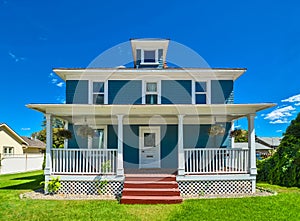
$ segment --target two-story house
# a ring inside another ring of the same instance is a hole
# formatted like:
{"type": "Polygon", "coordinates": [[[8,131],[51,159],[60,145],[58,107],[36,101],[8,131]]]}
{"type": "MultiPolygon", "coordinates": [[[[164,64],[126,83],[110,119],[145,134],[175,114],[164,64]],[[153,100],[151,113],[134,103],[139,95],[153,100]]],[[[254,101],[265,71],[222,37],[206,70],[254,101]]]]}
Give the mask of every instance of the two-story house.
{"type": "Polygon", "coordinates": [[[126,203],[140,202],[144,203],[161,202],[154,196],[150,197],[152,189],[157,188],[162,190],[151,194],[162,197],[168,193],[168,188],[174,188],[169,195],[164,197],[167,202],[180,202],[178,195],[240,193],[251,193],[255,191],[256,167],[254,118],[257,112],[273,106],[273,104],[234,104],[233,99],[234,82],[247,70],[242,68],[175,68],[167,67],[167,55],[169,39],[131,39],[134,67],[130,68],[121,67],[115,68],[56,68],[52,70],[66,82],[66,104],[30,104],[28,107],[44,113],[47,120],[47,143],[45,177],[46,181],[52,176],[60,176],[62,185],[61,193],[97,193],[95,182],[101,180],[108,180],[106,194],[123,194],[121,202],[126,203]],[[244,117],[248,119],[249,140],[248,149],[231,148],[230,133],[233,121],[244,117]],[[67,128],[74,136],[66,142],[64,149],[52,149],[52,139],[51,120],[52,116],[65,120],[67,128]],[[173,191],[179,186],[179,191],[173,191]]]}

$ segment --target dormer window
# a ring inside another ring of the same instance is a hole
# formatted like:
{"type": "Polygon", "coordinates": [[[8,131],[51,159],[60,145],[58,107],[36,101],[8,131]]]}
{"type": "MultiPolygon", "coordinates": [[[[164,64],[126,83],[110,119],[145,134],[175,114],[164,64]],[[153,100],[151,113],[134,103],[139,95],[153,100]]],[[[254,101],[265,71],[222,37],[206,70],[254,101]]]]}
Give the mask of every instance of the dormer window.
{"type": "Polygon", "coordinates": [[[140,64],[143,65],[157,65],[159,64],[159,60],[162,59],[163,53],[163,49],[137,49],[137,60],[140,60],[140,64]]]}
{"type": "Polygon", "coordinates": [[[157,62],[156,55],[156,50],[144,50],[144,63],[153,63],[157,62]]]}

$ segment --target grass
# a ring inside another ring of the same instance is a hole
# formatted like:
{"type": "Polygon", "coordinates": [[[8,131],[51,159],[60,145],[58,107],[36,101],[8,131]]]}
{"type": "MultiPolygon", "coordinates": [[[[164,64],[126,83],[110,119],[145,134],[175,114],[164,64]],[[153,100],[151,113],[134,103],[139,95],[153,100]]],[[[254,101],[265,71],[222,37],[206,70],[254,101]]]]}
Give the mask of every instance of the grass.
{"type": "Polygon", "coordinates": [[[42,171],[35,172],[0,176],[0,220],[100,220],[202,220],[300,220],[300,188],[287,188],[265,184],[259,184],[259,186],[277,191],[279,195],[267,197],[258,197],[229,199],[200,199],[186,200],[183,204],[171,205],[121,205],[116,201],[62,201],[19,199],[19,194],[36,189],[41,187],[39,183],[43,180],[42,171]]]}

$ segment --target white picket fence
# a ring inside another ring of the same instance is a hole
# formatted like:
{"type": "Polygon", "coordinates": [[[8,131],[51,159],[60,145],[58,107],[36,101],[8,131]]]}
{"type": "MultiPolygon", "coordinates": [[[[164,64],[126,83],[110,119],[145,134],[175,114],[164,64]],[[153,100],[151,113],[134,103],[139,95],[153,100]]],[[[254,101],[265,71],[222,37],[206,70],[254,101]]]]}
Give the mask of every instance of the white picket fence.
{"type": "Polygon", "coordinates": [[[9,174],[23,172],[38,170],[41,170],[44,157],[43,154],[22,154],[20,155],[1,155],[0,174],[9,174]]]}
{"type": "Polygon", "coordinates": [[[220,174],[224,173],[228,174],[243,173],[247,173],[249,170],[249,153],[248,149],[241,149],[233,148],[235,149],[219,148],[184,148],[185,166],[185,170],[186,174],[220,174]]]}
{"type": "Polygon", "coordinates": [[[105,175],[112,174],[116,174],[116,161],[117,149],[52,149],[52,173],[57,174],[107,174],[105,175]]]}

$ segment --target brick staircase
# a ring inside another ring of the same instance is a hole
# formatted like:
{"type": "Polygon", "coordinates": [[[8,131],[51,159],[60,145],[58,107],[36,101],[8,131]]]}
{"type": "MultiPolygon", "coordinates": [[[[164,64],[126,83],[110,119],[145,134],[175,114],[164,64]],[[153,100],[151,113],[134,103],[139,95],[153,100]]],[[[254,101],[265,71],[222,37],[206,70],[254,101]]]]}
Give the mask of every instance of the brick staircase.
{"type": "Polygon", "coordinates": [[[178,187],[178,183],[176,181],[176,176],[169,174],[126,174],[125,177],[124,185],[121,199],[120,203],[123,204],[172,204],[181,203],[182,201],[178,187]]]}

